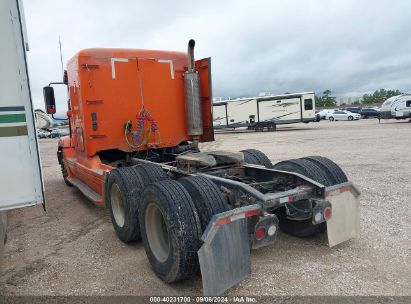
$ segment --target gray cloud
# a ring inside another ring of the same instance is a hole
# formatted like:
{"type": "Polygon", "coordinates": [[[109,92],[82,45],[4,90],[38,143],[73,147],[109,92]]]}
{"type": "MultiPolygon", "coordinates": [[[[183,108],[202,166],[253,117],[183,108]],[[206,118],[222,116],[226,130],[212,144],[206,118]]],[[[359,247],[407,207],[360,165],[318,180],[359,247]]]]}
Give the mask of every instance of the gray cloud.
{"type": "Polygon", "coordinates": [[[312,90],[319,92],[329,88],[337,95],[359,95],[381,88],[390,88],[411,91],[409,76],[411,69],[411,40],[408,33],[411,26],[411,1],[356,1],[352,0],[330,1],[209,1],[205,2],[191,1],[92,1],[23,0],[31,50],[28,55],[30,76],[35,106],[42,106],[42,87],[51,81],[61,79],[58,43],[58,36],[62,37],[64,62],[79,50],[90,47],[119,47],[176,50],[185,51],[188,38],[195,38],[197,42],[197,58],[211,56],[213,61],[213,86],[215,96],[239,96],[254,95],[261,91],[267,91],[279,93],[312,90]]]}

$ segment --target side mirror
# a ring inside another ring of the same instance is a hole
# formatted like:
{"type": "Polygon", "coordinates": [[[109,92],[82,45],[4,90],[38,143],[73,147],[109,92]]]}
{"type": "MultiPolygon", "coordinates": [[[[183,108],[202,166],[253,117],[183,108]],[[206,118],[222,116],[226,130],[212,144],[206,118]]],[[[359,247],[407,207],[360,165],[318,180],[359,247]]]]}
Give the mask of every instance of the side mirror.
{"type": "Polygon", "coordinates": [[[47,114],[55,114],[56,112],[56,106],[55,102],[54,91],[53,87],[49,86],[47,86],[43,88],[43,92],[46,109],[47,114]]]}

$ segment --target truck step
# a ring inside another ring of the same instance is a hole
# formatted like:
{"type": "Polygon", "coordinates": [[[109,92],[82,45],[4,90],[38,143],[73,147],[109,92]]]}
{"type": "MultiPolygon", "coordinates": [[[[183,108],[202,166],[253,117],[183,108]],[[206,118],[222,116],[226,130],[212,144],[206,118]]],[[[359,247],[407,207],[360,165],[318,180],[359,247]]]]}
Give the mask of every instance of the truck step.
{"type": "Polygon", "coordinates": [[[69,183],[71,184],[82,192],[85,196],[96,204],[102,206],[100,205],[104,205],[104,202],[102,196],[97,193],[92,189],[84,183],[77,178],[70,178],[72,179],[68,179],[69,183]]]}

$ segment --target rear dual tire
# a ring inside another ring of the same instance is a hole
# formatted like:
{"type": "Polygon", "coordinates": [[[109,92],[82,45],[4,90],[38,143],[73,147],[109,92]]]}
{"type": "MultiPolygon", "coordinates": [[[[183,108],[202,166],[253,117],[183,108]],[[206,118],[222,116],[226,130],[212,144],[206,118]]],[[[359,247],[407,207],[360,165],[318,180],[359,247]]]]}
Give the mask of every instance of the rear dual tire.
{"type": "Polygon", "coordinates": [[[326,186],[330,186],[332,182],[331,182],[322,168],[321,168],[315,163],[307,159],[294,159],[280,162],[274,165],[273,168],[279,170],[298,173],[303,175],[309,178],[326,186]]]}
{"type": "Polygon", "coordinates": [[[125,243],[129,243],[133,241],[137,241],[141,238],[138,220],[139,193],[143,189],[144,185],[142,178],[133,167],[125,167],[123,168],[118,168],[111,171],[108,179],[105,196],[106,198],[106,207],[109,211],[112,223],[118,238],[125,243]]]}
{"type": "Polygon", "coordinates": [[[202,232],[203,233],[207,227],[213,215],[229,210],[230,208],[225,198],[220,191],[216,184],[208,178],[201,176],[192,176],[188,177],[182,178],[178,181],[188,192],[193,200],[195,206],[199,216],[202,232]]]}
{"type": "Polygon", "coordinates": [[[210,179],[200,176],[184,177],[178,181],[162,181],[148,186],[142,194],[142,201],[140,213],[140,220],[143,243],[149,260],[154,272],[165,282],[172,283],[187,279],[199,272],[199,266],[197,252],[202,244],[201,237],[214,214],[227,211],[229,207],[219,189],[210,179]]]}
{"type": "Polygon", "coordinates": [[[197,251],[201,244],[201,232],[200,221],[193,202],[189,194],[182,185],[175,181],[163,181],[150,185],[143,191],[140,218],[142,238],[146,254],[154,271],[164,282],[171,283],[186,279],[198,271],[197,251]]]}
{"type": "Polygon", "coordinates": [[[200,176],[183,177],[180,182],[171,180],[159,166],[151,164],[145,164],[139,166],[120,168],[112,170],[109,176],[106,191],[106,203],[109,210],[114,228],[119,239],[126,243],[142,239],[147,256],[154,271],[163,281],[170,283],[184,280],[199,272],[199,266],[197,252],[202,244],[201,237],[213,215],[231,209],[219,189],[210,179],[200,176]]]}
{"type": "Polygon", "coordinates": [[[105,196],[106,198],[106,206],[109,211],[113,226],[119,239],[125,243],[141,240],[139,220],[139,214],[140,196],[143,189],[152,183],[169,178],[160,166],[151,164],[144,164],[136,166],[118,168],[111,171],[108,179],[105,196]]]}
{"type": "Polygon", "coordinates": [[[342,169],[336,163],[325,157],[321,156],[310,156],[302,158],[308,160],[316,165],[316,166],[321,168],[324,173],[328,178],[331,186],[332,185],[333,185],[346,182],[349,180],[348,179],[346,175],[342,169]]]}
{"type": "Polygon", "coordinates": [[[253,149],[247,149],[245,150],[241,150],[241,151],[244,155],[244,160],[246,163],[259,165],[263,166],[267,168],[272,168],[273,166],[270,160],[267,156],[267,155],[260,151],[261,150],[253,149]]]}
{"type": "MultiPolygon", "coordinates": [[[[321,156],[310,156],[300,159],[284,161],[274,165],[274,169],[298,173],[306,176],[326,186],[330,186],[349,181],[343,171],[339,166],[329,159],[321,156]]],[[[285,208],[280,208],[276,214],[279,220],[280,229],[286,233],[292,235],[299,237],[306,237],[320,233],[326,230],[326,223],[317,224],[313,224],[311,218],[304,220],[296,220],[292,219],[287,216],[285,208]]]]}

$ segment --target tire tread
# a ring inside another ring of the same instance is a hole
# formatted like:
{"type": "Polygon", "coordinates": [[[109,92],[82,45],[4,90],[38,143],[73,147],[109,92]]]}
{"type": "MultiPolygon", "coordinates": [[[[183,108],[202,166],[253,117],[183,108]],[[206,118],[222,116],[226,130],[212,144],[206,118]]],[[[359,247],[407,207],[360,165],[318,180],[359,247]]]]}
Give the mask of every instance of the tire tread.
{"type": "Polygon", "coordinates": [[[265,166],[267,168],[272,168],[273,166],[270,160],[267,156],[266,154],[259,150],[255,149],[244,149],[246,150],[242,150],[239,152],[243,152],[245,161],[247,163],[265,166]]]}
{"type": "Polygon", "coordinates": [[[140,201],[140,193],[144,187],[143,181],[140,175],[135,170],[133,167],[121,167],[112,170],[109,175],[108,184],[105,191],[106,205],[109,211],[112,222],[117,235],[122,242],[127,243],[140,240],[141,238],[138,216],[140,201]],[[123,227],[117,226],[111,207],[111,201],[110,194],[112,183],[117,183],[123,196],[125,207],[125,223],[123,227]]]}
{"type": "Polygon", "coordinates": [[[317,166],[320,166],[325,171],[328,176],[332,177],[332,179],[334,183],[333,185],[346,182],[348,181],[348,179],[346,175],[342,169],[336,163],[329,159],[325,157],[321,156],[310,156],[303,158],[317,164],[317,166]]]}
{"type": "MultiPolygon", "coordinates": [[[[158,202],[166,213],[167,222],[172,226],[167,228],[173,232],[169,235],[174,254],[172,258],[174,259],[171,267],[165,274],[158,270],[163,266],[156,259],[150,248],[143,223],[142,226],[142,236],[145,249],[155,273],[166,282],[171,283],[187,279],[198,272],[199,266],[198,261],[197,252],[201,245],[201,230],[199,218],[192,200],[189,194],[183,186],[176,181],[170,180],[162,180],[148,186],[143,193],[143,201],[142,212],[147,207],[149,197],[156,197],[158,202]]],[[[145,221],[143,212],[140,215],[141,224],[145,221]]]]}
{"type": "Polygon", "coordinates": [[[188,192],[192,198],[196,209],[199,216],[202,230],[204,232],[213,215],[226,211],[230,209],[224,197],[221,193],[218,187],[208,178],[201,176],[192,176],[181,178],[179,181],[188,192]]]}

